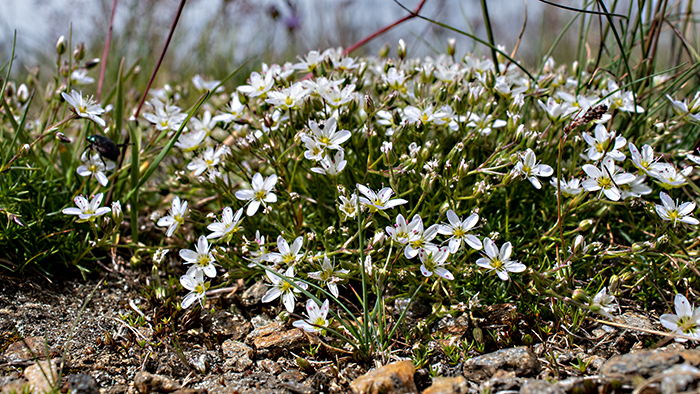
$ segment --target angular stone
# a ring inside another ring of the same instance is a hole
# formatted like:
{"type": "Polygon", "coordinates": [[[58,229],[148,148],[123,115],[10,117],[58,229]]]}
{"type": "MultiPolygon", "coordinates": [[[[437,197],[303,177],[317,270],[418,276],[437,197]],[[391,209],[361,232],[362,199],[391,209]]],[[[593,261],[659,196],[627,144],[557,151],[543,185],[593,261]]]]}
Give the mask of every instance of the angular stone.
{"type": "Polygon", "coordinates": [[[261,303],[262,299],[268,288],[268,287],[263,280],[257,282],[252,286],[250,288],[246,289],[241,298],[241,304],[245,307],[249,308],[261,303]]]}
{"type": "MultiPolygon", "coordinates": [[[[7,348],[3,354],[5,360],[9,363],[18,363],[35,360],[46,360],[47,345],[42,337],[28,337],[24,341],[20,340],[13,343],[7,348]]],[[[59,352],[55,349],[49,348],[49,354],[51,358],[59,356],[59,352]]]]}
{"type": "Polygon", "coordinates": [[[684,364],[696,367],[700,366],[700,349],[658,349],[656,350],[641,350],[627,354],[613,357],[602,365],[597,374],[604,378],[620,380],[625,383],[632,383],[634,377],[638,375],[644,378],[648,378],[652,376],[663,372],[678,364],[684,364]]]}
{"type": "Polygon", "coordinates": [[[80,373],[67,376],[69,393],[72,394],[95,394],[99,393],[99,388],[95,379],[91,375],[80,373]]]}
{"type": "Polygon", "coordinates": [[[221,346],[223,355],[227,358],[224,365],[225,370],[231,370],[237,372],[241,372],[245,370],[253,364],[252,358],[254,354],[254,349],[244,344],[244,343],[230,339],[223,342],[221,346]]]}
{"type": "Polygon", "coordinates": [[[439,320],[437,326],[437,332],[446,335],[451,335],[461,337],[469,330],[469,316],[465,313],[455,318],[448,316],[439,320]]]}
{"type": "Polygon", "coordinates": [[[465,377],[470,380],[479,382],[491,378],[498,370],[513,371],[517,377],[534,375],[539,371],[540,365],[535,354],[528,347],[518,347],[514,348],[504,349],[498,351],[469,359],[465,362],[463,372],[465,377]]]}
{"type": "Polygon", "coordinates": [[[419,393],[413,380],[413,376],[415,372],[415,368],[410,361],[401,361],[389,364],[360,376],[351,383],[350,387],[355,394],[402,394],[419,393]]]}
{"type": "Polygon", "coordinates": [[[253,345],[258,352],[267,353],[274,353],[284,349],[294,349],[306,346],[312,342],[311,336],[307,335],[299,328],[287,329],[282,322],[276,321],[265,326],[257,328],[250,333],[246,338],[246,343],[253,345]]]}
{"type": "Polygon", "coordinates": [[[26,390],[29,390],[29,382],[24,379],[15,379],[5,383],[0,383],[0,394],[11,394],[22,393],[26,390]]]}
{"type": "Polygon", "coordinates": [[[422,394],[466,394],[469,390],[469,386],[467,381],[462,375],[457,377],[437,377],[433,379],[432,385],[425,390],[422,394]]]}
{"type": "Polygon", "coordinates": [[[138,372],[134,378],[134,387],[142,394],[148,394],[152,392],[171,392],[180,389],[180,384],[166,376],[153,374],[146,372],[138,372]]]}
{"type": "Polygon", "coordinates": [[[240,340],[250,333],[254,327],[250,322],[241,315],[224,310],[219,310],[214,313],[206,316],[203,320],[202,323],[206,331],[216,335],[227,337],[234,340],[240,340]]]}
{"type": "Polygon", "coordinates": [[[565,391],[560,387],[547,381],[542,380],[538,380],[528,379],[523,384],[520,389],[519,394],[565,394],[565,391]]]}
{"type": "Polygon", "coordinates": [[[38,361],[38,363],[27,367],[24,371],[24,376],[28,381],[33,393],[49,393],[55,388],[59,388],[58,374],[57,372],[58,360],[52,360],[50,361],[38,361]]]}
{"type": "Polygon", "coordinates": [[[284,324],[279,321],[274,321],[261,327],[257,327],[246,336],[245,342],[249,344],[253,343],[254,340],[262,337],[270,335],[276,332],[283,331],[284,329],[284,324]]]}

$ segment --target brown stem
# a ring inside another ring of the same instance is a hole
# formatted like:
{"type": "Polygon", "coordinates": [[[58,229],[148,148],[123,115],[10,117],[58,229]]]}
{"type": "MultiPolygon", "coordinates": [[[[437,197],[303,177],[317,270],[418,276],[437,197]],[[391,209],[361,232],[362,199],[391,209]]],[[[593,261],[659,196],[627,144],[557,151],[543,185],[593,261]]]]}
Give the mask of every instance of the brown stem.
{"type": "Polygon", "coordinates": [[[110,20],[108,33],[107,35],[101,63],[100,72],[97,90],[96,95],[96,99],[99,103],[102,89],[106,66],[112,34],[115,12],[117,4],[117,0],[113,0],[113,5],[110,20]]]}

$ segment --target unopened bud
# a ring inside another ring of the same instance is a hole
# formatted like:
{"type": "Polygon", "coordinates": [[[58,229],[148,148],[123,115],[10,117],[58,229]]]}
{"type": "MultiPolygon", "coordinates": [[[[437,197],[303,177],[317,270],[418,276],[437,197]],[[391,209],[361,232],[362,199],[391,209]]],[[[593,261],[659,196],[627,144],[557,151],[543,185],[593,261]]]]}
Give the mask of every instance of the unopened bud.
{"type": "Polygon", "coordinates": [[[637,242],[632,245],[632,252],[636,253],[641,251],[645,249],[647,247],[643,244],[645,243],[637,242]]]}
{"type": "Polygon", "coordinates": [[[589,306],[589,308],[590,310],[595,313],[599,313],[601,309],[601,306],[598,304],[593,304],[589,306]]]}
{"type": "Polygon", "coordinates": [[[73,56],[76,61],[80,61],[84,58],[85,52],[85,43],[81,42],[76,47],[73,52],[73,56]]]}
{"type": "Polygon", "coordinates": [[[586,293],[586,292],[580,289],[577,289],[573,292],[572,299],[582,304],[587,304],[589,301],[589,297],[586,293]]]}
{"type": "Polygon", "coordinates": [[[612,275],[610,279],[609,286],[609,292],[610,294],[614,294],[618,292],[621,282],[620,277],[616,275],[612,275]]]}
{"type": "Polygon", "coordinates": [[[100,64],[101,59],[97,58],[92,58],[94,59],[91,59],[86,62],[84,67],[87,69],[90,69],[100,64]]]}
{"type": "Polygon", "coordinates": [[[64,36],[60,36],[56,44],[56,51],[58,55],[62,55],[65,53],[66,47],[66,40],[64,36]]]}
{"type": "Polygon", "coordinates": [[[26,157],[28,156],[30,151],[31,151],[31,146],[28,144],[24,144],[20,150],[20,154],[22,157],[26,157]]]}
{"type": "Polygon", "coordinates": [[[406,55],[406,45],[403,39],[400,39],[398,44],[397,51],[398,58],[402,60],[405,59],[406,55]]]}
{"type": "Polygon", "coordinates": [[[61,132],[57,132],[56,134],[56,138],[60,141],[66,143],[71,143],[72,141],[71,139],[66,136],[65,135],[65,134],[61,132]]]}
{"type": "Polygon", "coordinates": [[[373,114],[375,110],[375,106],[373,100],[370,95],[365,95],[365,112],[369,115],[373,114]]]}
{"type": "Polygon", "coordinates": [[[117,226],[121,224],[123,217],[123,215],[121,205],[119,201],[114,201],[111,206],[112,210],[112,217],[114,221],[114,222],[117,226]]]}
{"type": "Polygon", "coordinates": [[[447,44],[447,53],[449,56],[453,56],[455,55],[456,39],[457,38],[452,37],[448,39],[447,44]]]}
{"type": "Polygon", "coordinates": [[[593,224],[594,223],[592,219],[584,219],[586,220],[582,220],[579,224],[579,227],[581,231],[586,231],[590,229],[593,224]]]}
{"type": "Polygon", "coordinates": [[[390,45],[387,43],[381,47],[379,51],[378,56],[381,58],[385,58],[389,55],[390,49],[390,45]]]}
{"type": "Polygon", "coordinates": [[[17,97],[19,102],[23,104],[24,103],[26,103],[29,98],[29,92],[28,88],[25,84],[21,84],[17,91],[17,97]]]}
{"type": "Polygon", "coordinates": [[[16,89],[14,82],[10,81],[6,84],[5,93],[6,97],[9,98],[13,97],[15,95],[16,89]]]}
{"type": "MultiPolygon", "coordinates": [[[[397,91],[394,91],[386,98],[385,102],[385,106],[390,107],[392,107],[396,101],[397,98],[399,94],[397,91]]],[[[400,124],[400,121],[397,123],[395,124],[400,124]]]]}

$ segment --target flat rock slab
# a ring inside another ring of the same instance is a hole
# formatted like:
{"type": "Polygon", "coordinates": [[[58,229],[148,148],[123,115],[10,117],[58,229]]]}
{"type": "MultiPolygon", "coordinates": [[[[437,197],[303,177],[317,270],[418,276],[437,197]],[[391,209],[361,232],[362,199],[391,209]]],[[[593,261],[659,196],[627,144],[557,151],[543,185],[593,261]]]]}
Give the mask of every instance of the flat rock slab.
{"type": "Polygon", "coordinates": [[[401,361],[392,363],[371,371],[359,377],[352,382],[350,386],[354,394],[408,394],[419,393],[413,379],[415,368],[410,361],[401,361]]]}
{"type": "Polygon", "coordinates": [[[49,347],[42,337],[28,337],[24,341],[20,340],[13,343],[7,348],[3,354],[4,359],[9,363],[18,363],[30,361],[42,360],[46,359],[47,349],[50,357],[58,357],[59,353],[58,350],[49,347]]]}
{"type": "Polygon", "coordinates": [[[138,372],[134,378],[134,387],[142,394],[148,394],[154,392],[172,392],[181,388],[179,383],[165,376],[143,372],[138,372]]]}
{"type": "Polygon", "coordinates": [[[478,382],[486,380],[494,376],[497,371],[501,370],[509,372],[514,372],[515,376],[533,376],[539,372],[540,365],[535,354],[528,347],[515,347],[517,348],[504,349],[467,360],[464,364],[463,372],[465,377],[469,380],[478,382]]]}
{"type": "Polygon", "coordinates": [[[631,383],[635,377],[640,376],[644,378],[648,378],[654,375],[662,373],[677,365],[686,365],[697,367],[700,365],[700,349],[659,349],[657,350],[641,350],[627,354],[613,357],[602,365],[598,372],[600,376],[606,379],[610,379],[619,380],[625,383],[631,383]]]}
{"type": "Polygon", "coordinates": [[[467,380],[462,376],[457,377],[438,377],[434,378],[431,386],[424,390],[422,394],[467,394],[469,391],[469,386],[467,380]]]}

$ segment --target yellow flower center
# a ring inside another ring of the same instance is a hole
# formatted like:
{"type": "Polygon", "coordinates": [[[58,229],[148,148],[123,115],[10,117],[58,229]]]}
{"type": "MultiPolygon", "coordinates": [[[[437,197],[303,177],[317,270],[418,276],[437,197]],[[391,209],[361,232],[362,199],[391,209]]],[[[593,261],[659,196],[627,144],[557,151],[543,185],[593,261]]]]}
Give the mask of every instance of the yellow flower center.
{"type": "Polygon", "coordinates": [[[598,179],[597,182],[600,187],[604,189],[608,189],[612,187],[614,185],[613,184],[610,178],[604,177],[602,177],[598,179]]]}

